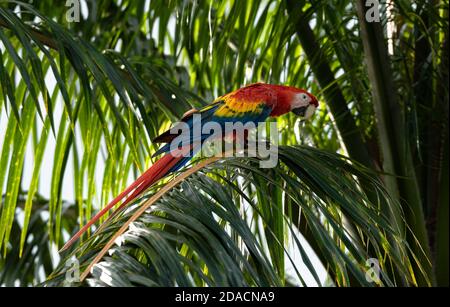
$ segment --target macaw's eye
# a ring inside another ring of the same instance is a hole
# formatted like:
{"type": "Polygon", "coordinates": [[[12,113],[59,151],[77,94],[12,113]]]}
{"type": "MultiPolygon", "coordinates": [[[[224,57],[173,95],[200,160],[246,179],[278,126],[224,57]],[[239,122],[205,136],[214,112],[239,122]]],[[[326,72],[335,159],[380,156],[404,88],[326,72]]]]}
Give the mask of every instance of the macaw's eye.
{"type": "Polygon", "coordinates": [[[304,100],[307,100],[308,98],[309,97],[305,94],[302,94],[301,98],[304,100]]]}

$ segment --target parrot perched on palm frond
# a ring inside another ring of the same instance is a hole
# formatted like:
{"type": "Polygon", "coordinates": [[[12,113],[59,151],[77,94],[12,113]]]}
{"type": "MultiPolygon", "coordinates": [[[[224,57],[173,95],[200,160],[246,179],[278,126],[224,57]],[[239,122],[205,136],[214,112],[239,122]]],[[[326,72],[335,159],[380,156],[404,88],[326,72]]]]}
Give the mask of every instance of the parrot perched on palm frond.
{"type": "MultiPolygon", "coordinates": [[[[199,110],[191,110],[184,115],[180,121],[191,128],[194,124],[193,116],[196,114],[201,116],[201,125],[214,122],[224,127],[227,122],[235,123],[240,122],[244,124],[264,122],[269,117],[276,117],[291,112],[305,119],[313,115],[318,105],[316,97],[304,90],[289,86],[254,83],[217,98],[214,102],[199,110]]],[[[174,129],[165,132],[154,139],[154,143],[166,143],[155,155],[166,153],[163,157],[158,160],[134,182],[115,198],[103,209],[99,212],[66,243],[61,250],[65,250],[70,246],[92,225],[119,202],[126,197],[126,199],[112,215],[116,213],[137,197],[154,183],[165,176],[178,170],[192,158],[193,154],[186,156],[174,154],[174,150],[169,144],[177,137],[183,139],[191,152],[199,148],[211,135],[203,133],[195,137],[190,133],[184,133],[172,134],[171,131],[177,130],[175,125],[174,129]]]]}

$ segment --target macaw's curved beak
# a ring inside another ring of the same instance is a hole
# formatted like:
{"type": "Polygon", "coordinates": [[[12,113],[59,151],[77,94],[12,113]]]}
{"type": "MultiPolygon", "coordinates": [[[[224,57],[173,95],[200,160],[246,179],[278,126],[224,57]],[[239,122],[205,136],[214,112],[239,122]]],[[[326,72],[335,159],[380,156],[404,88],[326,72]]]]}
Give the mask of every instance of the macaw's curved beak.
{"type": "Polygon", "coordinates": [[[311,117],[314,113],[316,109],[316,105],[313,103],[312,103],[307,106],[305,106],[293,109],[292,112],[303,119],[307,119],[311,117]]]}
{"type": "Polygon", "coordinates": [[[303,117],[304,117],[308,106],[303,106],[298,108],[292,109],[292,111],[293,113],[298,116],[303,117]]]}

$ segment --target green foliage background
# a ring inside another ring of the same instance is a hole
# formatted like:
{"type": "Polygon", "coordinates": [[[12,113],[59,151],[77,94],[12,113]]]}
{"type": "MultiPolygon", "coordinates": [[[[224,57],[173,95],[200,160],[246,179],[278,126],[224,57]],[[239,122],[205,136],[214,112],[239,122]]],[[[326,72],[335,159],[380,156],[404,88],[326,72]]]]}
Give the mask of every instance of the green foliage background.
{"type": "MultiPolygon", "coordinates": [[[[378,258],[382,269],[381,285],[448,285],[448,0],[380,2],[381,23],[367,23],[365,1],[272,1],[125,1],[82,1],[86,9],[79,22],[68,22],[66,6],[48,1],[21,2],[0,0],[0,196],[0,285],[63,284],[66,268],[54,251],[79,227],[152,163],[151,155],[158,148],[150,141],[190,108],[203,106],[218,96],[252,82],[280,83],[304,88],[317,95],[322,103],[312,122],[300,123],[291,115],[277,119],[280,129],[280,163],[275,169],[262,173],[253,159],[225,159],[211,165],[186,180],[164,196],[123,235],[124,243],[102,260],[88,280],[88,285],[277,285],[306,284],[305,275],[311,276],[317,284],[343,286],[358,285],[375,286],[365,279],[365,259],[378,258]],[[319,259],[327,274],[326,281],[320,280],[313,259],[319,259]],[[74,186],[74,199],[68,199],[61,193],[68,181],[74,186]],[[287,247],[294,246],[302,257],[295,259],[287,247]],[[43,159],[52,156],[52,167],[47,170],[43,159]],[[40,185],[51,188],[48,197],[41,193],[40,185]],[[314,252],[306,252],[306,243],[314,252]]],[[[62,255],[65,260],[76,254],[84,269],[105,243],[145,199],[167,183],[167,179],[144,195],[129,212],[125,212],[74,250],[62,255]]]]}

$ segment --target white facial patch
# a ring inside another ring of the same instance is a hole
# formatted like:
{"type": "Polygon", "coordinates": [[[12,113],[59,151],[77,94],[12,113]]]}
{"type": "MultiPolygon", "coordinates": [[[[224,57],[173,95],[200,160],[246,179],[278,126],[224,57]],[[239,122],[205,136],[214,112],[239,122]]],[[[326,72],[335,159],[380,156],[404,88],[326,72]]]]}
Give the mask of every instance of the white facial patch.
{"type": "Polygon", "coordinates": [[[291,105],[291,110],[302,107],[307,106],[311,103],[312,100],[310,96],[305,93],[297,93],[299,94],[295,94],[291,105]]]}

